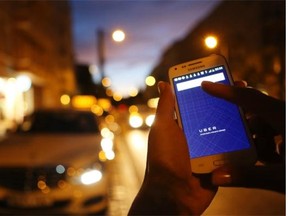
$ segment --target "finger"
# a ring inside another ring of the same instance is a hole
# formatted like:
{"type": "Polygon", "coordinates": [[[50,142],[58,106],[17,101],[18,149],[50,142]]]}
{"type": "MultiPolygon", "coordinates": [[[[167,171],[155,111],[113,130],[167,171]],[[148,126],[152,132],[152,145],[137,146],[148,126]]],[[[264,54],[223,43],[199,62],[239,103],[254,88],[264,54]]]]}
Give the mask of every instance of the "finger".
{"type": "Polygon", "coordinates": [[[242,87],[247,87],[248,85],[246,81],[242,80],[240,81],[235,81],[234,84],[235,86],[242,87]]]}
{"type": "Polygon", "coordinates": [[[258,115],[265,120],[270,123],[273,127],[281,132],[284,130],[285,121],[283,118],[285,114],[285,102],[281,101],[268,96],[255,89],[251,88],[246,88],[234,86],[230,86],[218,83],[214,83],[206,81],[202,81],[202,86],[203,90],[210,94],[214,96],[219,97],[236,104],[240,106],[246,110],[250,112],[258,115]]]}
{"type": "Polygon", "coordinates": [[[248,109],[252,111],[252,110],[259,111],[259,103],[263,104],[267,103],[267,100],[271,100],[269,99],[271,98],[263,94],[257,90],[249,88],[243,88],[236,86],[231,86],[218,83],[208,82],[209,81],[204,81],[203,80],[202,85],[203,90],[212,95],[218,97],[222,98],[231,102],[235,103],[244,108],[250,108],[248,109]],[[254,103],[251,103],[251,99],[253,99],[252,102],[254,103]]]}
{"type": "Polygon", "coordinates": [[[222,167],[217,169],[213,171],[212,176],[212,181],[213,185],[219,186],[234,187],[242,187],[253,188],[266,189],[275,191],[283,193],[285,192],[285,169],[283,165],[271,165],[269,166],[263,166],[243,167],[239,168],[231,167],[222,167]]]}
{"type": "Polygon", "coordinates": [[[172,90],[169,84],[165,82],[160,81],[158,84],[158,88],[160,93],[160,96],[156,113],[156,117],[155,121],[160,120],[174,119],[174,103],[175,105],[174,96],[172,90]]]}

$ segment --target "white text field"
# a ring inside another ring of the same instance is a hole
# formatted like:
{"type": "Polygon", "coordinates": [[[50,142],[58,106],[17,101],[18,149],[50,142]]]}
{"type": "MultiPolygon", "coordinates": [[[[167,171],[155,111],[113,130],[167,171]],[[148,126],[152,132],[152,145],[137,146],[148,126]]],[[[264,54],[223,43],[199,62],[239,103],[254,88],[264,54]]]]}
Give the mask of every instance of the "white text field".
{"type": "Polygon", "coordinates": [[[224,74],[222,73],[218,73],[216,74],[210,75],[203,77],[187,81],[186,81],[179,83],[175,84],[177,85],[177,91],[181,91],[193,88],[200,86],[203,81],[206,81],[217,82],[225,80],[224,74]]]}

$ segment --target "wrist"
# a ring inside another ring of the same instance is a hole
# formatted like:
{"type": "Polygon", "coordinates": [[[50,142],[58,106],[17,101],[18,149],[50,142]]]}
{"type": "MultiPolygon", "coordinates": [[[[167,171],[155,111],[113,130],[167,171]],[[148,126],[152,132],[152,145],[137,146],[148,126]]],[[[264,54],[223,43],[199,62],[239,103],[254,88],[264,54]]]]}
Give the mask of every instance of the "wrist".
{"type": "Polygon", "coordinates": [[[175,215],[177,212],[175,203],[173,202],[171,198],[171,194],[168,188],[163,184],[148,182],[144,182],[139,192],[136,197],[130,210],[129,215],[175,215]]]}
{"type": "Polygon", "coordinates": [[[194,205],[191,202],[191,192],[190,187],[187,187],[187,182],[182,180],[174,179],[170,176],[165,176],[165,178],[159,174],[154,178],[146,178],[138,194],[135,199],[133,204],[130,210],[129,215],[177,215],[186,214],[193,215],[193,212],[191,208],[194,205]]]}

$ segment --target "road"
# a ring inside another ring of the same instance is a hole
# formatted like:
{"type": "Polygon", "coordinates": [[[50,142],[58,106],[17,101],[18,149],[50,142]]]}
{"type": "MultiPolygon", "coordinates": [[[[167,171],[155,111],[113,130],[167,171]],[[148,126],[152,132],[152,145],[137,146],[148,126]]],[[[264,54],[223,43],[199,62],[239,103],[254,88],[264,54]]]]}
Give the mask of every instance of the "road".
{"type": "MultiPolygon", "coordinates": [[[[127,215],[129,208],[141,185],[143,178],[145,169],[148,131],[134,130],[130,130],[123,135],[116,137],[116,146],[117,156],[113,162],[112,175],[111,202],[111,206],[109,212],[110,216],[118,216],[127,215]]],[[[203,215],[285,215],[285,196],[281,194],[269,191],[256,189],[234,188],[223,188],[221,187],[209,208],[205,211],[203,215]]]]}
{"type": "Polygon", "coordinates": [[[133,201],[141,185],[144,176],[146,156],[147,146],[147,131],[131,130],[124,135],[116,136],[115,141],[115,147],[116,155],[115,159],[111,161],[110,168],[111,179],[110,200],[110,208],[108,212],[108,216],[126,216],[133,201]]]}

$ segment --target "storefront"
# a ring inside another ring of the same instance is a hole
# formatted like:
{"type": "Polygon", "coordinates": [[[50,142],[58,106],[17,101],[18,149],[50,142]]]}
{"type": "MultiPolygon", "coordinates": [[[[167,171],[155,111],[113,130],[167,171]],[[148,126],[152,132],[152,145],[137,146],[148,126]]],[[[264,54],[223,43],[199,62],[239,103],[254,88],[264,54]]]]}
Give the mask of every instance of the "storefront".
{"type": "Polygon", "coordinates": [[[17,125],[22,122],[25,115],[33,111],[34,107],[34,96],[31,79],[28,75],[19,75],[16,77],[0,77],[0,135],[4,134],[9,130],[14,130],[17,125]]]}

